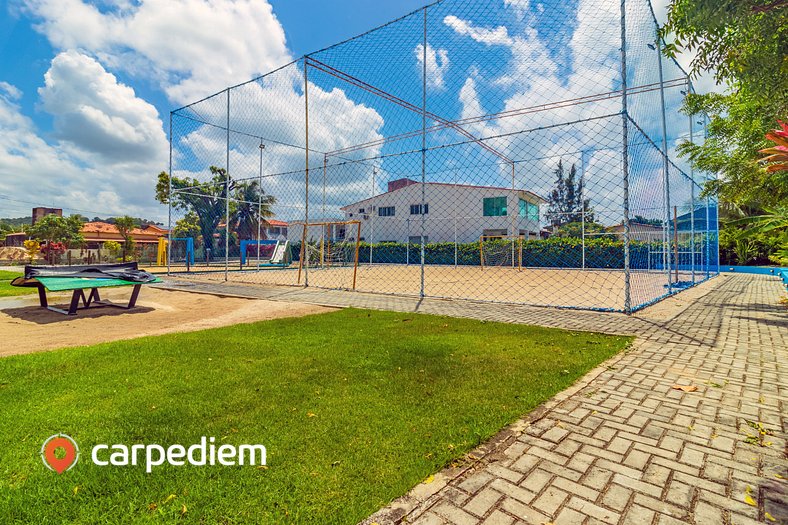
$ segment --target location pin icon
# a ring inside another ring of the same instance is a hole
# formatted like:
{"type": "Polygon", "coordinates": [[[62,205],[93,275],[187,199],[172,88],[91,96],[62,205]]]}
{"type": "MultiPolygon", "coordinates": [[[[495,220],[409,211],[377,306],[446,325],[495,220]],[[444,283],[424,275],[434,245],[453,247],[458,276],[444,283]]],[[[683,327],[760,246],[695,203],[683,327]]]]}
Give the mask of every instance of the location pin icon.
{"type": "Polygon", "coordinates": [[[52,470],[60,474],[70,469],[77,462],[79,455],[79,451],[76,443],[70,436],[63,434],[56,434],[48,438],[44,443],[41,450],[41,456],[45,465],[52,470]],[[56,452],[59,449],[64,449],[64,454],[60,458],[56,452]]]}

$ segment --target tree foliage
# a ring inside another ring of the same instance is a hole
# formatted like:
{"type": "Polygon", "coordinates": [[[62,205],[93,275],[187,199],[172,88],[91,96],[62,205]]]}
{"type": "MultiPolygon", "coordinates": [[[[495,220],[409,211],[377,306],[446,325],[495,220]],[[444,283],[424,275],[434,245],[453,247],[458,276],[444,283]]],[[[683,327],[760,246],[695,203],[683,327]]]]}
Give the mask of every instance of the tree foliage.
{"type": "Polygon", "coordinates": [[[682,143],[678,153],[689,158],[695,169],[718,174],[720,178],[707,184],[705,193],[716,195],[724,202],[748,211],[757,211],[765,205],[773,205],[788,198],[788,178],[783,174],[769,175],[757,162],[759,150],[769,145],[763,137],[788,110],[788,2],[769,0],[672,0],[668,13],[668,22],[661,30],[664,37],[675,39],[666,48],[666,55],[673,56],[685,51],[697,53],[690,67],[692,76],[715,69],[717,82],[729,87],[729,94],[688,95],[684,110],[691,115],[706,113],[710,119],[705,143],[698,144],[682,143]]]}
{"type": "Polygon", "coordinates": [[[561,225],[557,230],[555,235],[558,237],[577,238],[597,236],[605,232],[605,226],[595,222],[586,222],[585,224],[581,222],[572,222],[561,225]]]}
{"type": "Polygon", "coordinates": [[[122,253],[123,261],[125,262],[129,256],[134,251],[135,243],[132,234],[132,230],[138,226],[134,218],[127,216],[126,216],[115,219],[115,226],[123,239],[122,248],[122,253]]]}
{"type": "MultiPolygon", "coordinates": [[[[257,181],[236,181],[228,177],[225,169],[212,166],[209,169],[212,176],[208,181],[201,181],[195,178],[185,177],[172,177],[172,186],[173,190],[172,203],[173,208],[187,212],[193,212],[196,216],[204,247],[215,252],[214,233],[218,233],[223,246],[224,231],[217,231],[218,226],[224,219],[226,214],[225,203],[229,186],[230,204],[230,227],[234,234],[229,238],[234,239],[241,238],[246,239],[257,238],[257,220],[264,222],[272,216],[271,206],[275,203],[275,197],[266,194],[257,181]]],[[[163,204],[169,204],[170,175],[165,172],[160,172],[156,188],[156,199],[163,204]]]]}
{"type": "MultiPolygon", "coordinates": [[[[76,248],[84,245],[84,238],[81,232],[82,222],[78,216],[61,217],[57,215],[51,214],[40,218],[35,225],[29,227],[27,232],[33,239],[45,242],[49,245],[55,243],[62,244],[64,248],[76,248]]],[[[54,263],[53,258],[57,251],[54,250],[48,250],[47,253],[50,263],[54,263]]]]}
{"type": "Polygon", "coordinates": [[[572,164],[567,174],[561,159],[554,171],[556,178],[554,188],[548,197],[548,209],[545,216],[552,226],[560,226],[565,224],[585,221],[594,222],[594,213],[590,206],[590,199],[583,199],[583,181],[579,179],[576,183],[577,175],[576,165],[572,164]],[[585,220],[583,217],[585,211],[585,220]]]}

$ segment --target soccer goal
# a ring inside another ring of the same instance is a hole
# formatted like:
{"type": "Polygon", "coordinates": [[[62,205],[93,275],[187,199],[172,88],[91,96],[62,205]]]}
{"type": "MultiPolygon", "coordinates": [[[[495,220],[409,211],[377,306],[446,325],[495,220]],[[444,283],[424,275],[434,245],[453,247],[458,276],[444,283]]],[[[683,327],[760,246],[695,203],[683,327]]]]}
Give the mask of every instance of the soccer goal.
{"type": "Polygon", "coordinates": [[[480,262],[482,270],[486,268],[511,268],[522,271],[523,247],[523,237],[499,236],[481,236],[479,240],[480,262]]]}
{"type": "Polygon", "coordinates": [[[301,283],[302,272],[313,270],[327,270],[333,268],[346,268],[352,270],[352,289],[355,290],[356,286],[359,257],[361,226],[361,221],[350,221],[338,222],[304,223],[300,249],[298,283],[301,283]]]}

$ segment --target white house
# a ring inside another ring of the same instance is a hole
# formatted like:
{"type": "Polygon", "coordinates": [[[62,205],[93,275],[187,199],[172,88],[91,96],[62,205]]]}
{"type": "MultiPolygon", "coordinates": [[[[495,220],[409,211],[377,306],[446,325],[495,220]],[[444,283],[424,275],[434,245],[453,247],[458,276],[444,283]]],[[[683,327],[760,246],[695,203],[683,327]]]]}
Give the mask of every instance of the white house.
{"type": "MultiPolygon", "coordinates": [[[[493,237],[520,236],[526,238],[539,238],[540,205],[547,202],[534,193],[525,190],[497,187],[430,182],[423,184],[406,178],[390,182],[387,192],[341,207],[347,221],[361,221],[361,239],[368,242],[420,242],[423,221],[425,242],[453,242],[466,243],[478,241],[481,236],[493,237]],[[422,202],[422,189],[425,197],[422,202]]],[[[355,237],[355,232],[346,230],[347,237],[355,237]]]]}

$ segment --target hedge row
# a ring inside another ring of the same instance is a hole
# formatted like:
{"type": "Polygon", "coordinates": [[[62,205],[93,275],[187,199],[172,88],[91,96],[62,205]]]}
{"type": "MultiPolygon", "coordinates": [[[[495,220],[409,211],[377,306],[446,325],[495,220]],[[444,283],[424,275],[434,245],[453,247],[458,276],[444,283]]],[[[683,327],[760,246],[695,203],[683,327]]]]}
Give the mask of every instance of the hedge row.
{"type": "MultiPolygon", "coordinates": [[[[583,263],[583,244],[581,239],[553,237],[545,240],[531,240],[523,241],[522,252],[522,265],[529,267],[569,268],[581,268],[583,263]]],[[[369,263],[371,254],[373,263],[386,264],[419,264],[421,245],[402,243],[381,243],[373,244],[362,242],[360,246],[359,263],[369,263]]],[[[613,238],[585,239],[585,268],[624,269],[624,242],[613,238]]],[[[656,268],[661,262],[661,257],[655,254],[662,251],[662,243],[631,242],[630,247],[631,268],[636,269],[656,268]],[[649,252],[651,260],[649,265],[649,252]]],[[[455,265],[455,243],[429,243],[425,245],[425,264],[436,265],[455,265]]],[[[456,249],[457,265],[480,266],[480,248],[478,242],[457,244],[456,249]]],[[[505,240],[485,241],[485,253],[501,253],[499,260],[511,265],[511,256],[502,255],[509,253],[510,242],[505,240]]],[[[292,244],[293,258],[297,261],[300,256],[300,242],[292,244]]],[[[690,254],[681,254],[679,264],[690,264],[690,254]]],[[[703,264],[703,253],[696,254],[696,265],[703,264]]],[[[685,247],[680,247],[680,251],[686,251],[685,247]]]]}

